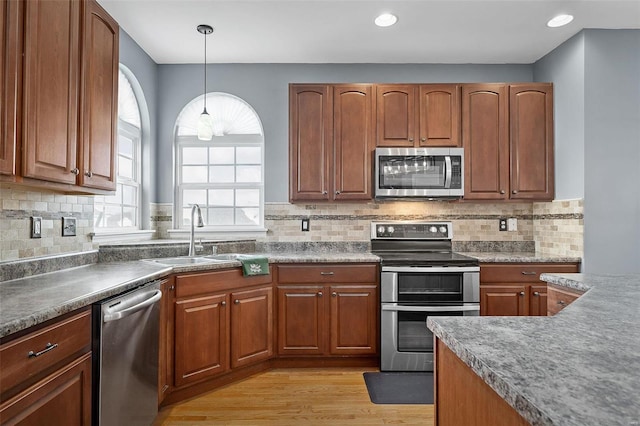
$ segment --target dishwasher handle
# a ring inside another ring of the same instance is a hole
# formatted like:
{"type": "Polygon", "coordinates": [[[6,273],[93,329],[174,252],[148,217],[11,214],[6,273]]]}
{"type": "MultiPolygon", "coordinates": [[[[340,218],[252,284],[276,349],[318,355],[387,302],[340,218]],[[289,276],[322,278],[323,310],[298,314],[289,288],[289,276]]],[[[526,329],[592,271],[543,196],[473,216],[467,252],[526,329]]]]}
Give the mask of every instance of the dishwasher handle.
{"type": "Polygon", "coordinates": [[[127,308],[121,310],[117,310],[117,306],[112,310],[110,309],[106,311],[103,317],[103,321],[105,323],[118,320],[128,316],[149,306],[155,303],[161,299],[162,295],[161,290],[154,290],[151,294],[153,295],[139,303],[127,308]]]}

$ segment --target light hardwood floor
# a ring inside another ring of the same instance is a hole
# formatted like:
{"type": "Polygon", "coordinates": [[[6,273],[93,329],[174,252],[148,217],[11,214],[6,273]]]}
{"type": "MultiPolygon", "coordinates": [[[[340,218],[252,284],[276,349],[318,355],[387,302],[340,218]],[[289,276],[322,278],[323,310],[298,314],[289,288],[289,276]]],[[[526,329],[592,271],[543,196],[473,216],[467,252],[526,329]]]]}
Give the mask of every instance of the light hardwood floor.
{"type": "Polygon", "coordinates": [[[381,405],[371,403],[362,374],[366,369],[337,369],[280,369],[268,371],[181,403],[162,409],[153,426],[220,425],[333,425],[378,425],[393,424],[433,426],[433,405],[381,405]]]}

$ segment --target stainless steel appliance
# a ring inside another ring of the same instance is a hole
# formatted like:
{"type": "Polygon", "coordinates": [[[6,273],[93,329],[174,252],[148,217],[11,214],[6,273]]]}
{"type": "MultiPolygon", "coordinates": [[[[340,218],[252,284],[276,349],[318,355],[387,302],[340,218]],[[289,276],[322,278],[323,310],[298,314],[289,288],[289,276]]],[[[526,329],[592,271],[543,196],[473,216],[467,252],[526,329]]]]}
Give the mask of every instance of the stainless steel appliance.
{"type": "Polygon", "coordinates": [[[381,371],[433,371],[433,335],[426,325],[428,316],[479,316],[479,264],[476,259],[452,252],[452,224],[448,222],[385,222],[371,224],[371,236],[372,252],[381,258],[381,371]]]}
{"type": "Polygon", "coordinates": [[[161,281],[155,281],[124,294],[94,304],[92,308],[94,333],[93,340],[93,362],[94,386],[93,390],[94,424],[102,426],[133,425],[148,426],[153,422],[157,414],[158,392],[159,301],[163,295],[160,289],[161,281]]]}
{"type": "Polygon", "coordinates": [[[375,148],[375,198],[461,198],[464,194],[464,153],[463,148],[375,148]]]}

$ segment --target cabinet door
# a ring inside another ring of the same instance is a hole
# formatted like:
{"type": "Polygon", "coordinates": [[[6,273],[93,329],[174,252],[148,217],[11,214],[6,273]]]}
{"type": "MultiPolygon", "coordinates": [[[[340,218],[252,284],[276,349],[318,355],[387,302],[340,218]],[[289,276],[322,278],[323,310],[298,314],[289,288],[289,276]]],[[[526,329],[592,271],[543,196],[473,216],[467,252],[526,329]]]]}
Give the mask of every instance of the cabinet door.
{"type": "Polygon", "coordinates": [[[290,85],[290,127],[289,131],[290,143],[290,197],[291,201],[304,200],[317,200],[326,201],[330,200],[330,164],[332,156],[332,92],[328,85],[290,85]]]}
{"type": "Polygon", "coordinates": [[[553,133],[553,91],[551,83],[514,84],[509,87],[510,99],[510,114],[511,199],[519,199],[552,200],[554,196],[553,133]]]}
{"type": "Polygon", "coordinates": [[[415,143],[416,131],[416,94],[417,86],[413,85],[376,85],[376,100],[377,118],[376,122],[377,130],[377,146],[388,146],[392,147],[397,146],[413,147],[415,143]]]}
{"type": "Polygon", "coordinates": [[[372,174],[371,170],[372,154],[374,147],[374,124],[373,89],[371,85],[339,85],[334,87],[334,163],[334,191],[333,198],[337,200],[370,200],[372,196],[372,174]]]}
{"type": "Polygon", "coordinates": [[[31,0],[26,3],[24,37],[23,123],[22,130],[23,162],[23,176],[75,185],[78,172],[76,153],[78,120],[79,56],[81,42],[79,35],[81,2],[64,0],[31,0]]]}
{"type": "Polygon", "coordinates": [[[330,287],[331,295],[331,314],[330,318],[331,326],[331,342],[330,351],[332,355],[377,354],[378,330],[378,315],[379,307],[376,285],[367,285],[365,286],[334,286],[330,287]]]}
{"type": "Polygon", "coordinates": [[[460,116],[460,86],[456,85],[434,85],[421,85],[419,91],[420,95],[419,100],[419,146],[461,146],[460,133],[461,129],[460,116]]]}
{"type": "Polygon", "coordinates": [[[464,199],[472,200],[477,199],[508,199],[509,171],[509,157],[507,92],[504,84],[488,84],[467,84],[462,87],[462,138],[465,151],[465,190],[464,199]]]}
{"type": "Polygon", "coordinates": [[[283,355],[318,355],[326,353],[326,321],[324,295],[324,286],[311,286],[278,287],[278,354],[283,355]]]}
{"type": "Polygon", "coordinates": [[[61,368],[16,396],[0,404],[0,420],[2,424],[39,425],[91,425],[91,353],[87,353],[69,364],[61,368]]]}
{"type": "Polygon", "coordinates": [[[239,367],[273,357],[273,303],[271,286],[257,289],[231,293],[231,299],[233,303],[231,313],[231,368],[239,367]]]}
{"type": "Polygon", "coordinates": [[[115,165],[117,137],[118,66],[119,32],[118,24],[93,0],[86,2],[84,22],[84,32],[82,77],[83,83],[81,117],[81,162],[79,183],[83,186],[108,190],[116,190],[116,169],[115,165]]]}
{"type": "Polygon", "coordinates": [[[547,316],[547,285],[531,285],[529,289],[529,316],[547,316]]]}
{"type": "Polygon", "coordinates": [[[480,300],[481,315],[494,316],[520,316],[528,314],[528,297],[526,285],[492,285],[488,286],[481,286],[480,291],[480,300]]]}
{"type": "Polygon", "coordinates": [[[16,175],[16,164],[15,160],[18,126],[18,106],[20,82],[22,40],[21,36],[23,3],[15,1],[3,1],[0,5],[0,100],[2,107],[0,114],[0,174],[16,175]]]}
{"type": "Polygon", "coordinates": [[[175,303],[175,368],[174,377],[175,385],[179,386],[191,383],[214,376],[229,369],[229,339],[227,298],[225,294],[190,299],[180,300],[175,303]]]}

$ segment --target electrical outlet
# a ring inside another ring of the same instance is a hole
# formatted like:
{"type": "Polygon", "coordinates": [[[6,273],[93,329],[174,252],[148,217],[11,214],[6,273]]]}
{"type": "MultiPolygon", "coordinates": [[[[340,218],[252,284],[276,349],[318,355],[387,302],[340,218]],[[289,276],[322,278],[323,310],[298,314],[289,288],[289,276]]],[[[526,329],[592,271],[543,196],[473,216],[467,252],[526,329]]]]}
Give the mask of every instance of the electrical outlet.
{"type": "Polygon", "coordinates": [[[507,221],[507,230],[510,231],[517,231],[517,218],[509,218],[507,221]]]}
{"type": "Polygon", "coordinates": [[[76,236],[76,218],[72,217],[63,217],[62,220],[62,235],[63,237],[68,236],[76,236]]]}
{"type": "Polygon", "coordinates": [[[33,216],[32,218],[31,216],[31,238],[41,238],[42,232],[42,217],[37,217],[33,216]]]}
{"type": "Polygon", "coordinates": [[[499,220],[499,231],[507,231],[507,219],[501,218],[499,220]]]}
{"type": "Polygon", "coordinates": [[[301,231],[306,232],[308,232],[310,229],[310,223],[309,218],[303,218],[301,224],[301,231]]]}

